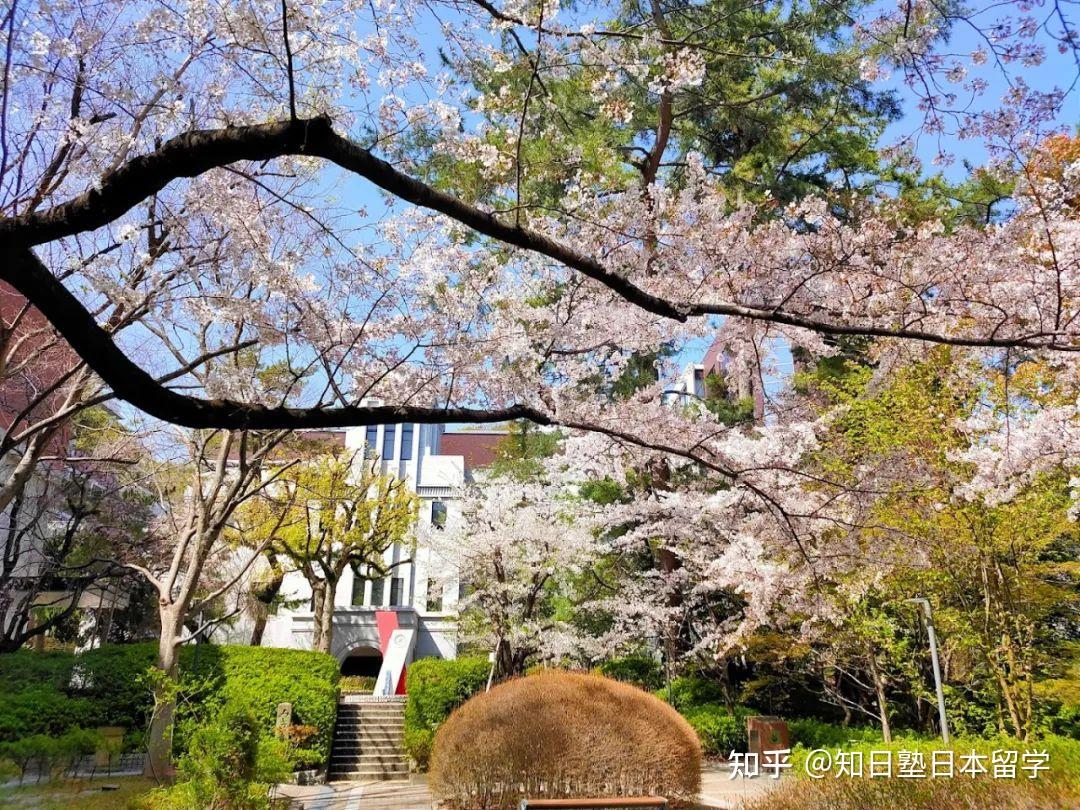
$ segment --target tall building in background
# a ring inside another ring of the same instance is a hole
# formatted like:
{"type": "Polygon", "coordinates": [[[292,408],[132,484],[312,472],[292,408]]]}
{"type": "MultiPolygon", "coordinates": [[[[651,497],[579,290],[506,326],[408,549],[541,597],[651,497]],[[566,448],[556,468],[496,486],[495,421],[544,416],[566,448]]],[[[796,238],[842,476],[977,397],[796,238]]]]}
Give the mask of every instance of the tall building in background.
{"type": "Polygon", "coordinates": [[[734,403],[742,401],[752,404],[750,412],[754,421],[759,422],[764,418],[765,406],[765,390],[760,363],[736,363],[720,342],[716,341],[708,349],[700,362],[687,364],[682,373],[665,395],[665,402],[685,406],[702,402],[707,398],[722,398],[734,403]],[[722,390],[712,389],[718,383],[722,390]]]}
{"type": "MultiPolygon", "coordinates": [[[[53,328],[44,315],[11,286],[0,281],[0,436],[17,437],[0,457],[0,479],[10,484],[18,479],[15,471],[23,467],[26,476],[11,503],[0,511],[0,544],[5,548],[0,560],[0,639],[19,639],[28,627],[40,626],[40,614],[49,613],[55,623],[64,612],[82,611],[87,646],[96,646],[106,635],[114,611],[127,605],[127,596],[106,576],[88,583],[85,567],[73,572],[57,564],[54,540],[69,518],[63,498],[57,495],[80,461],[74,443],[71,419],[50,422],[70,394],[69,375],[82,364],[78,356],[53,328]],[[30,449],[32,441],[41,441],[36,453],[30,449]]],[[[43,645],[46,636],[34,635],[34,644],[43,645]]]]}
{"type": "MultiPolygon", "coordinates": [[[[385,577],[347,570],[338,588],[333,621],[332,653],[341,662],[343,674],[375,676],[377,694],[401,694],[404,690],[404,675],[409,661],[424,657],[454,658],[457,652],[456,606],[461,586],[460,576],[421,542],[411,556],[409,550],[397,545],[386,551],[384,563],[391,573],[385,577]]],[[[437,532],[460,508],[461,489],[495,459],[495,447],[506,434],[499,430],[447,432],[445,425],[404,424],[376,425],[340,431],[323,431],[307,436],[338,445],[367,459],[374,458],[383,472],[404,479],[421,500],[419,522],[437,532]]],[[[284,606],[268,619],[262,645],[311,649],[315,633],[311,589],[303,576],[294,572],[285,576],[280,596],[284,606]]],[[[230,641],[242,642],[249,631],[245,621],[230,630],[230,641]]]]}

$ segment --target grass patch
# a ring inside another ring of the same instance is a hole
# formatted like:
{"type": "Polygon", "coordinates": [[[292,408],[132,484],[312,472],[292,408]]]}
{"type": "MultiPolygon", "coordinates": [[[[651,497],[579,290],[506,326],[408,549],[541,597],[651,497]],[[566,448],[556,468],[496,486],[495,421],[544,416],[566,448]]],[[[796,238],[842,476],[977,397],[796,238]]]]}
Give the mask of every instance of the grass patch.
{"type": "Polygon", "coordinates": [[[154,780],[142,777],[119,777],[110,778],[66,780],[6,789],[0,789],[0,805],[14,808],[23,807],[47,810],[64,810],[71,807],[80,810],[115,810],[128,807],[131,802],[147,794],[158,785],[154,780]],[[117,786],[116,790],[101,790],[104,785],[117,786]]]}

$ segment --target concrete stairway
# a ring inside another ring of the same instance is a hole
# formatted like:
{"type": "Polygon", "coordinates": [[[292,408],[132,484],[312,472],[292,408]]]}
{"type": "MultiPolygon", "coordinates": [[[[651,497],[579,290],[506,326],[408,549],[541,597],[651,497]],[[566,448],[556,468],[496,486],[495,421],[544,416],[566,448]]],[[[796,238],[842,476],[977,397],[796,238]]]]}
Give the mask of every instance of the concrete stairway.
{"type": "Polygon", "coordinates": [[[329,781],[370,781],[408,778],[408,762],[403,748],[404,700],[375,701],[346,697],[339,704],[328,774],[329,781]]]}

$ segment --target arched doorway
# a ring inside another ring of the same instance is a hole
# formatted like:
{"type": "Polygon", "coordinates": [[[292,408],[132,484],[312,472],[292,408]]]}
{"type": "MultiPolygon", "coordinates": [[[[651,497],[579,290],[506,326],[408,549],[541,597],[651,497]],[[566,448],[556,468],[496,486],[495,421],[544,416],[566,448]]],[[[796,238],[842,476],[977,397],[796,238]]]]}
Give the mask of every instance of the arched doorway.
{"type": "Polygon", "coordinates": [[[342,662],[341,671],[342,676],[352,676],[377,677],[381,668],[383,657],[379,649],[369,646],[363,646],[352,649],[342,662]]]}

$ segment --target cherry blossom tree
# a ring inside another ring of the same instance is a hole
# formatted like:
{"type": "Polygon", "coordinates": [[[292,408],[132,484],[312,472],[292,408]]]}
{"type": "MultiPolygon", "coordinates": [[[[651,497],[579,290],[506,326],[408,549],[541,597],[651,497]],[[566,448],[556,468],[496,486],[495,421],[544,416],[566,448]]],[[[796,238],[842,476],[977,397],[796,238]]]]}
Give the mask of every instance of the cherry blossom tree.
{"type": "Polygon", "coordinates": [[[156,542],[142,553],[120,558],[117,563],[142,575],[156,593],[159,624],[158,655],[151,683],[154,696],[154,707],[148,732],[146,773],[158,779],[169,773],[180,647],[239,611],[239,607],[223,613],[215,607],[222,597],[237,593],[237,586],[264,549],[254,548],[241,565],[234,565],[234,550],[223,540],[236,509],[270,485],[287,465],[281,462],[268,469],[267,458],[283,440],[283,432],[262,435],[228,431],[180,431],[176,445],[188,454],[177,463],[155,460],[152,481],[160,511],[152,535],[156,542]]]}
{"type": "Polygon", "coordinates": [[[467,639],[493,650],[499,678],[522,674],[528,661],[538,653],[548,658],[565,655],[560,643],[574,634],[554,612],[553,599],[568,578],[588,566],[597,552],[596,526],[588,509],[551,481],[506,478],[489,479],[470,486],[464,494],[461,511],[444,530],[432,530],[425,541],[437,556],[463,573],[468,590],[458,604],[467,639]]]}

